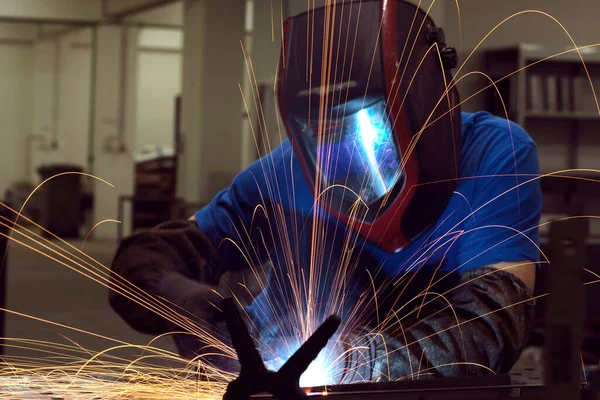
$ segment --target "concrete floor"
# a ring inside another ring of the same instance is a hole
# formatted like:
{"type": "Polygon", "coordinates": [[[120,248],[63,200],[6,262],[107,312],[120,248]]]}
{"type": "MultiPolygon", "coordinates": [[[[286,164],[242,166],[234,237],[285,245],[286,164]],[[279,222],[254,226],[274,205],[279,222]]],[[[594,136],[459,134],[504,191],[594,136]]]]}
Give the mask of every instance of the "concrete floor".
{"type": "MultiPolygon", "coordinates": [[[[8,250],[7,275],[7,309],[55,322],[137,345],[147,344],[153,337],[138,333],[128,326],[110,307],[107,300],[108,289],[54,261],[16,243],[11,243],[8,250]]],[[[15,315],[7,315],[5,336],[9,338],[25,338],[65,343],[69,340],[75,341],[84,348],[92,350],[103,350],[116,345],[116,343],[15,315]]],[[[85,253],[108,267],[116,249],[116,241],[88,241],[84,247],[85,253]]],[[[171,338],[165,338],[154,344],[169,350],[176,351],[171,338]]],[[[4,353],[9,355],[25,355],[25,350],[8,346],[4,353]]],[[[81,241],[70,243],[81,250],[81,241]]],[[[138,350],[131,354],[139,354],[138,350]]]]}

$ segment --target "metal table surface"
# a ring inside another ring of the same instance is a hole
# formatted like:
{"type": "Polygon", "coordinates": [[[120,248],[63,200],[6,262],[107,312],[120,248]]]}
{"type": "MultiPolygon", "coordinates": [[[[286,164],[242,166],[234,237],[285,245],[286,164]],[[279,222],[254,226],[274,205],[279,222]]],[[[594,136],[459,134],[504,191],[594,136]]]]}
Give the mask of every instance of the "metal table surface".
{"type": "MultiPolygon", "coordinates": [[[[380,400],[395,399],[404,400],[461,399],[476,400],[525,398],[532,399],[542,399],[542,379],[538,372],[531,370],[524,371],[515,370],[512,375],[481,376],[477,377],[416,380],[377,384],[361,384],[327,388],[326,395],[324,388],[314,388],[310,390],[309,399],[314,400],[323,398],[351,400],[358,399],[364,400],[375,399],[380,400]]],[[[130,393],[127,389],[128,385],[110,378],[94,377],[66,377],[52,382],[41,376],[18,375],[0,377],[0,398],[8,400],[26,399],[47,400],[55,400],[104,399],[111,398],[143,400],[160,398],[152,395],[144,396],[141,392],[152,393],[152,385],[141,386],[132,384],[130,393]]],[[[173,398],[188,398],[217,400],[221,398],[221,393],[206,394],[187,392],[185,396],[173,395],[173,398]]],[[[259,395],[252,397],[258,399],[273,399],[268,395],[259,395]]],[[[164,390],[157,391],[157,395],[164,394],[164,390]]]]}

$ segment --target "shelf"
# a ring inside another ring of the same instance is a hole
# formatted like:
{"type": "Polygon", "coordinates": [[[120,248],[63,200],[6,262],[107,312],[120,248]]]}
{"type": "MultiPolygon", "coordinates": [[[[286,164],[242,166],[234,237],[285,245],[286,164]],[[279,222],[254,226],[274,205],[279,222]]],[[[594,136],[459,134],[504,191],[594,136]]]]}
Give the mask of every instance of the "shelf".
{"type": "MultiPolygon", "coordinates": [[[[488,47],[486,52],[503,60],[518,62],[520,58],[526,64],[528,64],[542,60],[547,59],[547,62],[560,63],[581,64],[580,54],[575,50],[573,46],[556,47],[552,46],[545,46],[529,43],[520,43],[520,44],[508,46],[496,46],[488,47]]],[[[580,47],[581,56],[587,65],[596,65],[600,64],[600,46],[595,46],[580,47]]]]}
{"type": "Polygon", "coordinates": [[[521,43],[518,47],[523,58],[527,62],[535,62],[540,60],[549,58],[548,61],[566,63],[581,63],[581,57],[586,64],[596,64],[600,63],[600,52],[598,46],[591,46],[580,48],[578,53],[573,46],[566,46],[562,48],[552,48],[530,43],[521,43]]]}
{"type": "Polygon", "coordinates": [[[600,120],[600,114],[596,112],[532,112],[530,111],[525,114],[525,119],[544,119],[555,120],[559,119],[566,120],[600,120]]]}
{"type": "MultiPolygon", "coordinates": [[[[600,236],[594,235],[590,235],[586,240],[586,246],[589,247],[600,247],[600,236]]],[[[539,241],[540,246],[546,246],[550,245],[549,235],[545,234],[540,234],[539,241]]]]}

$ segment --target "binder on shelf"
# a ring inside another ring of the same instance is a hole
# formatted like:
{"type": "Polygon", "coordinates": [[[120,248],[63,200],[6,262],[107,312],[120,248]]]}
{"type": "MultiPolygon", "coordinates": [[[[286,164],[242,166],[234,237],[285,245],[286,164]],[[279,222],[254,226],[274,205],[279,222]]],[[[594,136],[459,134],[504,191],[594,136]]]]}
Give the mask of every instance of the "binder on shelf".
{"type": "MultiPolygon", "coordinates": [[[[574,91],[574,111],[582,113],[592,113],[597,112],[596,103],[590,82],[586,76],[578,76],[574,78],[574,83],[573,87],[574,91]]],[[[600,87],[600,82],[594,82],[594,89],[598,90],[600,87]]]]}
{"type": "Polygon", "coordinates": [[[572,76],[559,76],[559,83],[558,88],[559,92],[558,94],[559,100],[559,104],[558,111],[565,113],[569,113],[574,111],[573,102],[573,80],[572,76]]]}
{"type": "Polygon", "coordinates": [[[544,86],[542,76],[538,74],[531,74],[528,76],[529,88],[528,94],[529,100],[528,104],[529,106],[529,111],[536,112],[540,112],[544,111],[545,107],[544,94],[544,86]]]}
{"type": "Polygon", "coordinates": [[[551,113],[556,113],[558,110],[558,77],[555,75],[545,75],[545,102],[546,104],[545,111],[551,113]]]}

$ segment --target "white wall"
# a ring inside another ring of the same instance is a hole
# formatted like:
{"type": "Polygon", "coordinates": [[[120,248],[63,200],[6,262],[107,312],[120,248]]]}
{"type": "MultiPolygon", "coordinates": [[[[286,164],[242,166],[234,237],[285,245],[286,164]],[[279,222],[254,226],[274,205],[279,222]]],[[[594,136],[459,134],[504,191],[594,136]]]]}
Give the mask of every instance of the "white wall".
{"type": "MultiPolygon", "coordinates": [[[[598,43],[600,36],[600,29],[597,24],[597,16],[600,11],[600,2],[593,0],[552,1],[542,0],[460,0],[460,5],[462,28],[463,32],[462,43],[465,49],[472,48],[497,24],[512,14],[526,10],[538,10],[552,15],[564,25],[579,45],[598,43]]],[[[562,46],[570,43],[569,39],[560,26],[546,16],[538,14],[525,14],[517,17],[506,23],[486,40],[485,45],[487,47],[528,42],[545,45],[562,46]]],[[[454,42],[458,42],[458,23],[456,9],[452,2],[448,2],[445,25],[450,39],[454,42]]]]}
{"type": "Polygon", "coordinates": [[[163,148],[174,148],[174,99],[180,92],[180,85],[181,53],[175,53],[145,51],[138,53],[138,74],[136,126],[136,151],[148,146],[157,146],[163,148]]]}
{"type": "Polygon", "coordinates": [[[29,178],[32,182],[36,182],[40,179],[35,171],[38,166],[44,163],[52,160],[52,156],[54,152],[50,150],[49,144],[54,134],[54,110],[52,106],[54,101],[54,83],[56,67],[57,45],[55,42],[37,42],[34,48],[33,102],[33,126],[32,135],[29,148],[31,153],[30,157],[31,163],[29,167],[30,174],[29,178]]]}
{"type": "Polygon", "coordinates": [[[87,170],[88,159],[91,62],[91,30],[83,29],[47,41],[37,42],[35,46],[35,65],[33,93],[35,100],[33,104],[33,131],[34,137],[30,147],[31,151],[30,179],[35,183],[39,182],[38,166],[48,163],[60,163],[75,164],[87,170]]]}
{"type": "Polygon", "coordinates": [[[18,180],[26,179],[27,163],[26,153],[27,145],[27,137],[31,131],[31,119],[32,85],[31,79],[33,67],[33,51],[31,45],[5,43],[0,45],[0,105],[0,137],[2,141],[0,148],[0,196],[3,196],[5,191],[10,184],[18,180]]]}
{"type": "Polygon", "coordinates": [[[183,35],[182,30],[176,29],[162,29],[144,28],[139,31],[138,41],[138,45],[141,50],[149,50],[153,49],[158,50],[172,50],[181,51],[183,47],[183,35]]]}
{"type": "Polygon", "coordinates": [[[175,30],[153,29],[142,29],[139,33],[137,62],[136,129],[135,149],[139,150],[146,146],[158,146],[172,149],[174,145],[174,105],[175,97],[181,93],[181,66],[182,32],[175,30]]]}
{"type": "Polygon", "coordinates": [[[2,145],[0,149],[0,197],[4,195],[5,190],[13,183],[27,178],[28,165],[27,138],[32,131],[31,118],[32,88],[33,84],[31,78],[33,74],[34,60],[33,41],[36,35],[36,26],[31,24],[7,23],[0,23],[0,94],[0,120],[2,145]]]}
{"type": "Polygon", "coordinates": [[[61,86],[61,109],[59,126],[64,136],[64,141],[62,142],[63,158],[85,169],[88,161],[89,126],[91,57],[91,51],[89,47],[83,47],[71,46],[65,58],[64,70],[66,78],[61,86]]]}

